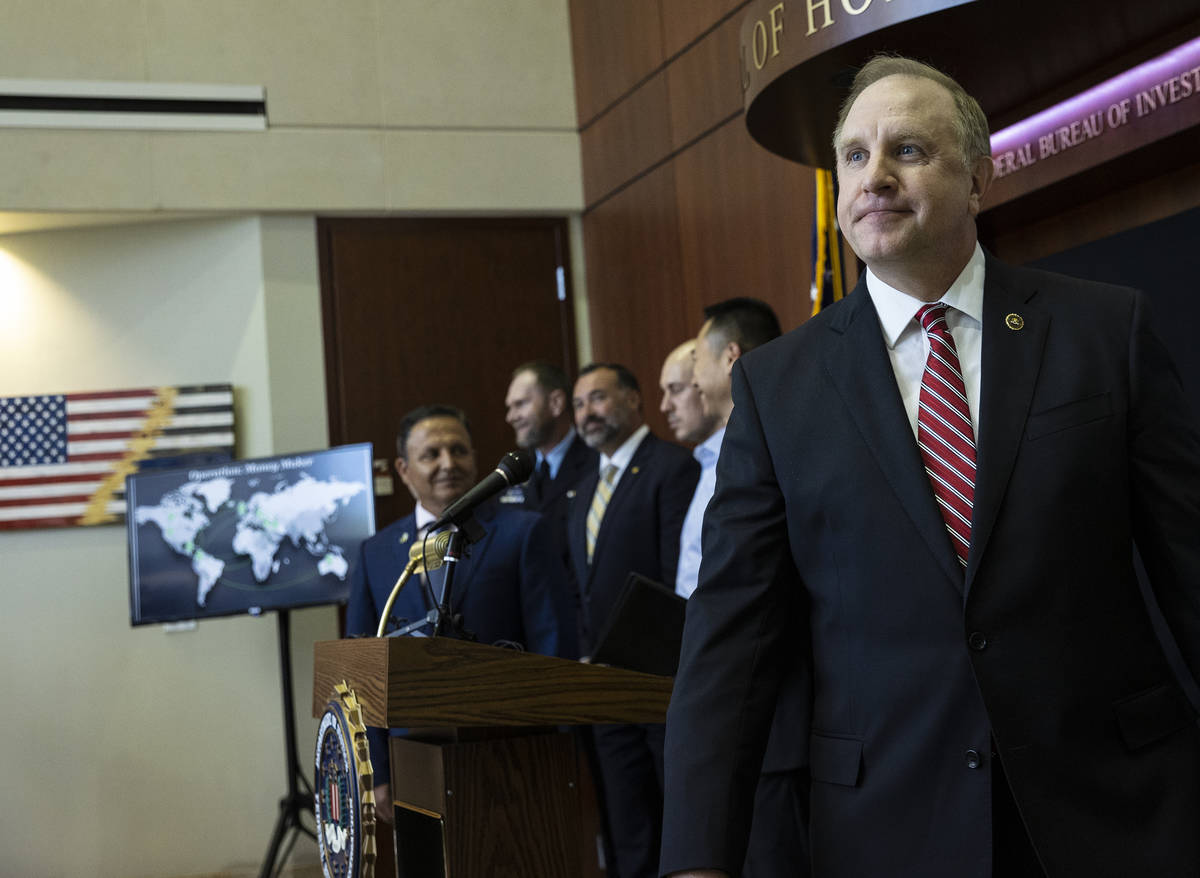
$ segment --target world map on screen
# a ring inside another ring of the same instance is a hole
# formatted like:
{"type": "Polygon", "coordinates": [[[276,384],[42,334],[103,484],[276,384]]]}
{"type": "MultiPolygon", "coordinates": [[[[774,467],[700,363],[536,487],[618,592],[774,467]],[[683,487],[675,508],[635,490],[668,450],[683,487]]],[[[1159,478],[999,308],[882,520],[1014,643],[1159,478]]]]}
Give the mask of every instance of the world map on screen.
{"type": "Polygon", "coordinates": [[[205,607],[214,588],[221,584],[242,588],[265,585],[282,575],[291,581],[315,580],[329,573],[343,581],[349,569],[346,548],[331,539],[327,530],[353,498],[367,490],[364,482],[341,480],[335,476],[315,477],[304,471],[290,472],[286,469],[238,479],[219,476],[186,482],[162,494],[154,504],[133,506],[136,525],[152,524],[167,547],[189,565],[195,580],[195,600],[197,607],[205,607]]]}

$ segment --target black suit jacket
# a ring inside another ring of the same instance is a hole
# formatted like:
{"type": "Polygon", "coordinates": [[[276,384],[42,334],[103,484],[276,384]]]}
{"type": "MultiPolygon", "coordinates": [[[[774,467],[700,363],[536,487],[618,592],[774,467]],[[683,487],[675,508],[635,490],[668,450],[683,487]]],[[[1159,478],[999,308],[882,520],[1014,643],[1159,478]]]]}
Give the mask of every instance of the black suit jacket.
{"type": "Polygon", "coordinates": [[[647,434],[636,450],[615,489],[603,517],[597,537],[592,564],[587,563],[585,521],[599,477],[598,465],[578,484],[568,502],[568,534],[570,554],[581,597],[581,650],[588,655],[609,617],[631,571],[670,586],[675,580],[682,524],[701,470],[689,450],[647,434]]]}
{"type": "Polygon", "coordinates": [[[598,455],[576,434],[573,438],[554,478],[542,484],[536,497],[532,487],[532,480],[521,487],[524,508],[540,513],[546,521],[551,553],[558,563],[552,595],[559,627],[559,655],[566,658],[579,658],[579,592],[569,554],[567,530],[567,520],[570,503],[567,495],[580,481],[596,471],[598,455]]]}
{"type": "Polygon", "coordinates": [[[715,496],[707,510],[701,583],[689,603],[682,659],[668,718],[663,871],[708,866],[735,871],[742,861],[750,800],[785,662],[806,652],[809,735],[813,874],[826,878],[990,876],[992,747],[996,747],[1032,839],[1049,876],[1200,875],[1200,732],[1149,621],[1130,559],[1136,539],[1156,596],[1193,674],[1200,666],[1200,445],[1173,368],[1148,326],[1142,296],[1134,291],[1005,266],[989,257],[986,265],[977,477],[970,554],[964,579],[934,501],[865,285],[792,333],[743,357],[734,368],[734,410],[720,458],[715,496]]]}
{"type": "Polygon", "coordinates": [[[532,496],[530,488],[532,480],[523,484],[524,504],[526,508],[541,512],[553,509],[562,513],[565,533],[566,493],[594,471],[597,465],[598,453],[592,449],[576,434],[569,445],[555,477],[541,487],[540,496],[532,496]]]}

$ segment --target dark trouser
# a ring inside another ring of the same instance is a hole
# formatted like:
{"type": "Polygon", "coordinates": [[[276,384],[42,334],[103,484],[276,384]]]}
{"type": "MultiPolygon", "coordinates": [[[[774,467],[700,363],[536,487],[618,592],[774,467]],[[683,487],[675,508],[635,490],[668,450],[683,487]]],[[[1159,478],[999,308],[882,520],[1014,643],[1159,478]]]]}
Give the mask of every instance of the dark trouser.
{"type": "Polygon", "coordinates": [[[663,803],[663,754],[665,726],[661,724],[619,725],[598,725],[593,727],[595,745],[603,783],[605,804],[616,863],[609,863],[608,878],[657,878],[663,803]]]}
{"type": "Polygon", "coordinates": [[[788,772],[761,773],[756,790],[749,845],[742,873],[743,878],[808,878],[811,872],[808,838],[809,784],[807,771],[802,768],[788,772]]]}

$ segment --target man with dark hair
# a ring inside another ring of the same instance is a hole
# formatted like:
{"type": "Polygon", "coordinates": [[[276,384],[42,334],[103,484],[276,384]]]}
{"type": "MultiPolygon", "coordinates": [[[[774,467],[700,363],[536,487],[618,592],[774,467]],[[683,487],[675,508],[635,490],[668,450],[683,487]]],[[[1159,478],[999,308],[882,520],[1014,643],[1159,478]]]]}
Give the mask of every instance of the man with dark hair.
{"type": "Polygon", "coordinates": [[[516,445],[534,450],[537,461],[535,470],[528,482],[511,492],[527,508],[544,514],[553,543],[553,554],[562,561],[562,573],[553,592],[560,633],[560,655],[569,658],[579,657],[577,591],[571,577],[566,531],[567,492],[596,466],[597,455],[578,435],[574,427],[570,397],[571,387],[566,375],[557,367],[540,360],[520,365],[513,371],[505,402],[507,423],[514,428],[516,445]]]}
{"type": "Polygon", "coordinates": [[[739,359],[733,368],[732,412],[705,521],[704,560],[692,600],[668,720],[663,872],[702,875],[735,873],[743,863],[752,800],[775,705],[784,688],[806,699],[795,733],[808,741],[811,873],[822,878],[1198,875],[1200,865],[1200,728],[1153,624],[1133,567],[1135,544],[1157,604],[1193,677],[1200,666],[1200,438],[1170,359],[1152,331],[1141,292],[1006,266],[978,246],[975,219],[993,176],[985,116],[956,82],[924,64],[884,56],[861,70],[834,133],[840,228],[866,268],[855,291],[783,338],[739,359]]]}
{"type": "Polygon", "coordinates": [[[700,392],[705,413],[717,420],[720,429],[726,425],[733,405],[730,393],[730,373],[734,364],[740,356],[781,335],[780,323],[772,308],[763,301],[746,297],[736,297],[710,305],[704,309],[705,320],[697,336],[694,358],[694,370],[693,379],[700,392]]]}
{"type": "MultiPolygon", "coordinates": [[[[764,302],[739,296],[704,308],[705,319],[693,349],[693,380],[704,414],[716,428],[692,451],[702,470],[681,531],[680,561],[675,586],[679,595],[689,598],[696,588],[702,560],[702,526],[704,514],[715,488],[717,463],[732,405],[729,376],[734,364],[742,355],[779,336],[781,327],[773,310],[764,302]],[[707,390],[701,392],[700,381],[707,390]]],[[[742,872],[744,878],[774,878],[777,874],[798,878],[807,874],[806,824],[803,816],[807,811],[806,738],[795,731],[794,726],[802,723],[806,706],[797,687],[785,689],[787,697],[779,702],[757,787],[748,849],[742,872]]],[[[800,669],[793,663],[794,682],[803,683],[800,669]]]]}
{"type": "MultiPolygon", "coordinates": [[[[381,613],[409,557],[410,549],[427,535],[426,529],[476,481],[476,462],[466,415],[454,406],[432,405],[414,409],[401,420],[397,433],[396,471],[417,503],[414,512],[387,526],[362,544],[360,558],[353,570],[346,625],[349,636],[375,636],[381,613]]],[[[476,509],[475,520],[485,532],[458,564],[452,584],[451,609],[462,614],[463,626],[482,643],[518,644],[533,652],[554,655],[558,651],[557,625],[551,602],[551,589],[555,584],[556,563],[546,549],[548,536],[539,515],[528,511],[492,503],[476,509]]],[[[429,595],[440,602],[445,570],[430,571],[424,583],[410,582],[398,596],[385,630],[393,630],[423,619],[433,607],[429,595]]],[[[391,821],[388,748],[383,730],[368,729],[372,762],[377,781],[376,796],[381,819],[391,821]]],[[[432,633],[428,624],[413,632],[421,637],[432,633]]]]}
{"type": "MultiPolygon", "coordinates": [[[[581,650],[589,656],[632,572],[668,585],[674,582],[681,524],[698,475],[698,466],[686,450],[652,435],[642,419],[642,404],[637,379],[624,365],[598,362],[583,369],[575,385],[573,399],[576,428],[587,444],[599,453],[598,463],[576,488],[568,515],[568,536],[573,567],[581,593],[581,650]]],[[[596,725],[594,734],[616,864],[614,872],[620,878],[653,878],[657,868],[662,812],[662,724],[624,725],[596,725]]]]}

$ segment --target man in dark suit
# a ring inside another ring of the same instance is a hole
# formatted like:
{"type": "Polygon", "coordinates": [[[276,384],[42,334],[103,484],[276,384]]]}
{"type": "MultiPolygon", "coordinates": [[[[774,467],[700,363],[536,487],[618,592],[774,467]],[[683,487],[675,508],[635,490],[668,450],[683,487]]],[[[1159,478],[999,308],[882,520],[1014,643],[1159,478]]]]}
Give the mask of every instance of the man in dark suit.
{"type": "Polygon", "coordinates": [[[567,543],[567,492],[596,468],[597,453],[582,440],[574,428],[570,395],[571,387],[565,374],[554,365],[536,360],[515,368],[506,397],[506,421],[513,427],[517,446],[536,452],[535,472],[525,484],[510,490],[501,500],[511,502],[518,500],[524,507],[541,513],[546,518],[555,557],[562,561],[562,574],[554,583],[553,596],[560,632],[559,655],[568,658],[579,658],[577,589],[573,581],[567,543]]]}
{"type": "Polygon", "coordinates": [[[868,270],[855,292],[781,339],[743,357],[733,370],[733,410],[706,519],[701,582],[692,599],[668,723],[666,811],[662,871],[698,875],[735,873],[743,859],[750,801],[784,667],[798,656],[807,670],[809,735],[811,873],[819,878],[1200,875],[1200,729],[1157,639],[1135,577],[1131,553],[1137,543],[1157,602],[1193,675],[1200,665],[1200,441],[1166,353],[1151,331],[1140,292],[1005,266],[977,247],[974,218],[993,175],[985,116],[954,80],[908,59],[877,58],[860,71],[835,133],[841,228],[868,270]]]}
{"type": "MultiPolygon", "coordinates": [[[[476,510],[475,519],[485,533],[459,562],[451,586],[451,610],[462,614],[464,628],[484,644],[518,644],[530,651],[550,655],[557,653],[557,626],[549,590],[556,584],[554,560],[546,549],[548,538],[545,527],[537,513],[490,503],[476,510]]],[[[421,541],[427,527],[476,482],[476,463],[467,419],[460,409],[442,405],[423,406],[406,415],[398,429],[396,470],[416,501],[415,511],[390,525],[363,543],[359,563],[354,567],[347,613],[347,635],[375,636],[386,601],[408,560],[413,545],[421,541]]],[[[393,606],[388,631],[425,618],[432,606],[425,586],[414,576],[401,592],[393,606]]],[[[379,729],[368,729],[374,777],[386,781],[375,788],[376,802],[391,802],[387,738],[379,729]]],[[[445,569],[427,573],[427,583],[440,601],[445,569]]],[[[380,818],[390,821],[391,808],[380,807],[380,818]]],[[[432,633],[426,625],[414,633],[427,636],[432,633]]]]}
{"type": "MultiPolygon", "coordinates": [[[[783,683],[756,790],[747,853],[741,872],[743,878],[802,878],[808,874],[807,825],[808,792],[807,739],[798,729],[805,729],[808,706],[807,668],[794,657],[783,683]]],[[[730,375],[739,357],[780,336],[782,330],[774,310],[763,301],[746,297],[737,297],[706,306],[693,357],[693,379],[704,410],[716,420],[716,431],[695,452],[703,470],[684,524],[678,592],[690,596],[696,588],[701,557],[701,520],[714,491],[717,458],[733,408],[730,375]],[[684,560],[689,554],[689,535],[693,541],[690,580],[684,581],[684,560]]]]}
{"type": "MultiPolygon", "coordinates": [[[[626,367],[615,364],[594,364],[582,370],[574,388],[573,404],[577,431],[600,456],[597,466],[576,487],[567,519],[570,552],[581,595],[581,650],[588,656],[609,619],[631,571],[670,586],[674,581],[682,522],[699,474],[699,467],[687,450],[653,436],[642,422],[641,398],[637,380],[626,367]]],[[[616,863],[610,865],[610,873],[622,878],[651,878],[656,873],[662,810],[662,724],[595,726],[594,733],[616,863]]]]}

